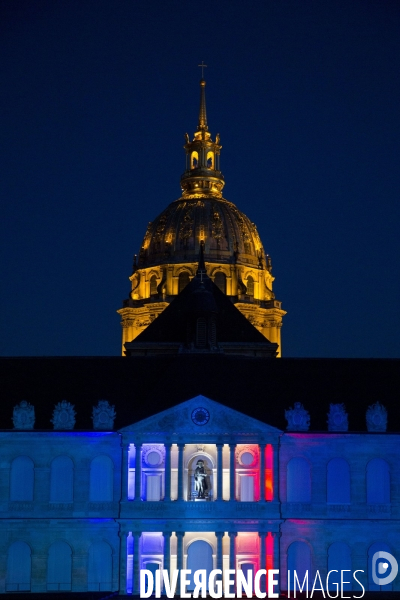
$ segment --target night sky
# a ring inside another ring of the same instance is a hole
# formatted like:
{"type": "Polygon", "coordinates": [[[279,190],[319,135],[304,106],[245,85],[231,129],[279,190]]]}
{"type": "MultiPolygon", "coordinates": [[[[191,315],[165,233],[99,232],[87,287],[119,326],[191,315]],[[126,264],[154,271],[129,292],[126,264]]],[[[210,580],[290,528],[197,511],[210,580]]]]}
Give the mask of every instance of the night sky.
{"type": "Polygon", "coordinates": [[[226,180],[224,195],[256,223],[266,252],[272,256],[276,295],[287,311],[282,332],[284,357],[400,357],[399,277],[400,173],[400,3],[396,0],[220,0],[213,2],[114,0],[2,0],[0,7],[1,239],[0,354],[4,356],[119,355],[121,330],[116,311],[129,293],[132,258],[138,251],[148,223],[180,195],[179,178],[184,169],[184,133],[193,134],[197,124],[200,70],[197,63],[206,62],[208,124],[212,134],[221,133],[221,168],[226,180]]]}

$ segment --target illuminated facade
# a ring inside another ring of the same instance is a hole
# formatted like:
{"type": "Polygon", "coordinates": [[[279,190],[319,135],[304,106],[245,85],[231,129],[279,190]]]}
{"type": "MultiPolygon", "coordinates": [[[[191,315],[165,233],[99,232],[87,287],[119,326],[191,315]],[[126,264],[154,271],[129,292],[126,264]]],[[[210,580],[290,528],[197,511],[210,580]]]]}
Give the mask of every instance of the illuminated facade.
{"type": "MultiPolygon", "coordinates": [[[[53,431],[17,430],[0,432],[2,455],[0,478],[0,592],[107,591],[137,594],[140,570],[175,569],[237,570],[280,569],[280,589],[287,589],[287,570],[296,570],[301,579],[308,569],[310,590],[317,570],[324,583],[329,570],[350,570],[344,590],[362,591],[350,574],[359,569],[358,580],[368,590],[380,589],[372,580],[372,556],[380,550],[400,557],[400,502],[399,435],[377,430],[362,433],[291,431],[285,432],[201,395],[116,431],[100,430],[106,420],[94,421],[96,431],[53,431]]],[[[341,575],[330,575],[330,586],[333,591],[341,575]]],[[[382,589],[400,590],[398,580],[382,589]]],[[[186,590],[193,589],[192,579],[186,590]]]]}
{"type": "Polygon", "coordinates": [[[212,140],[207,124],[205,97],[205,82],[202,78],[200,82],[200,102],[199,121],[193,140],[186,133],[186,168],[181,178],[182,196],[167,207],[148,227],[137,259],[134,263],[131,278],[132,289],[122,308],[118,311],[122,318],[122,355],[125,351],[125,343],[133,341],[161,313],[195,275],[201,242],[204,242],[204,256],[207,273],[216,284],[245,316],[270,342],[278,344],[278,356],[281,356],[281,335],[282,317],[286,314],[272,291],[273,280],[271,258],[265,254],[256,226],[232,203],[221,197],[225,183],[220,167],[220,155],[221,147],[219,134],[212,140]]]}

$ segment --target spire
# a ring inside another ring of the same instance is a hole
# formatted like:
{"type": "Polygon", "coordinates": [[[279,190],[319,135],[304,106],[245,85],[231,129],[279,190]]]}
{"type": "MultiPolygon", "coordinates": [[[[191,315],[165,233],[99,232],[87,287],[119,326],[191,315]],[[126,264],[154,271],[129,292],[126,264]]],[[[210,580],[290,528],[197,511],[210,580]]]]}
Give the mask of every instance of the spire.
{"type": "Polygon", "coordinates": [[[197,130],[200,131],[208,131],[207,120],[206,110],[205,89],[206,83],[204,79],[200,79],[200,99],[199,120],[197,130]]]}
{"type": "Polygon", "coordinates": [[[203,281],[203,277],[207,277],[207,273],[205,265],[204,256],[204,249],[205,243],[204,245],[204,240],[200,240],[200,244],[199,263],[197,268],[196,275],[200,277],[203,281]]]}

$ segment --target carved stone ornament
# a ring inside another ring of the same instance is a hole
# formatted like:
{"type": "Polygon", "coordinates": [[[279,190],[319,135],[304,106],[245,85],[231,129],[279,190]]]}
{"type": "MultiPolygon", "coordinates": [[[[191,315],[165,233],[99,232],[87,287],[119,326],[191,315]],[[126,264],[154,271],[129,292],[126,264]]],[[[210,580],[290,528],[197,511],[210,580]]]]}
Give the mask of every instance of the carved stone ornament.
{"type": "Polygon", "coordinates": [[[385,432],[387,428],[387,410],[383,405],[378,402],[368,407],[366,415],[367,430],[374,432],[385,432]]]}
{"type": "Polygon", "coordinates": [[[31,404],[24,400],[19,403],[21,404],[15,406],[13,410],[13,423],[15,429],[34,429],[35,415],[34,408],[31,404]]]}
{"type": "Polygon", "coordinates": [[[157,467],[161,466],[164,462],[165,458],[165,448],[163,445],[153,444],[144,444],[142,447],[142,459],[143,463],[150,467],[157,467]]]}
{"type": "Polygon", "coordinates": [[[328,415],[328,431],[348,431],[348,415],[345,408],[345,404],[334,404],[330,403],[330,409],[328,415]]]}
{"type": "Polygon", "coordinates": [[[287,430],[296,431],[308,431],[310,424],[310,417],[309,413],[303,406],[300,402],[294,402],[294,408],[290,408],[289,410],[285,410],[285,417],[288,422],[287,426],[287,430]]]}
{"type": "Polygon", "coordinates": [[[116,416],[115,407],[114,405],[111,406],[107,400],[100,400],[97,405],[93,407],[92,413],[93,427],[96,430],[113,430],[114,420],[116,416]]]}
{"type": "Polygon", "coordinates": [[[73,430],[75,423],[75,416],[76,412],[73,405],[65,400],[63,400],[56,405],[53,414],[52,422],[55,430],[73,430]]]}

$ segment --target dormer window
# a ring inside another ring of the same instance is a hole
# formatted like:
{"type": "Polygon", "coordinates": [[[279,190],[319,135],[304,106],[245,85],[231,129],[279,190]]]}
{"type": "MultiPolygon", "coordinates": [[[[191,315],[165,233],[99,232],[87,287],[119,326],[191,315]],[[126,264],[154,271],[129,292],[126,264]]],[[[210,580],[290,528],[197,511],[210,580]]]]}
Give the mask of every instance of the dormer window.
{"type": "Polygon", "coordinates": [[[150,279],[150,295],[152,296],[157,294],[157,279],[155,275],[152,275],[150,279]]]}
{"type": "Polygon", "coordinates": [[[254,279],[250,275],[247,279],[247,295],[252,296],[254,296],[254,279]]]}

